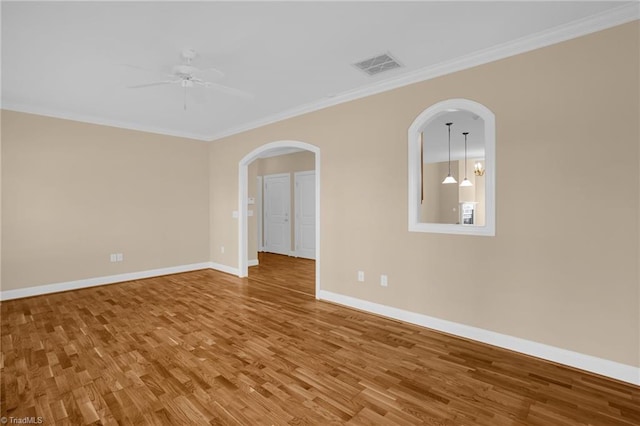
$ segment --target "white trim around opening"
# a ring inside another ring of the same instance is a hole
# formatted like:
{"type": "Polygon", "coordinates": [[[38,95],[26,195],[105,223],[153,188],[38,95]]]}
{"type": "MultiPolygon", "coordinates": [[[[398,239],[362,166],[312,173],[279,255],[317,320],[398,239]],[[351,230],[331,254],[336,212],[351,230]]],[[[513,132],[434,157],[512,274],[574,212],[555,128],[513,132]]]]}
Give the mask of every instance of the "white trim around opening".
{"type": "Polygon", "coordinates": [[[321,259],[320,246],[320,196],[321,168],[320,148],[304,142],[288,140],[283,140],[265,144],[255,149],[242,158],[239,163],[238,188],[238,210],[239,214],[238,221],[238,277],[248,277],[248,223],[247,214],[248,208],[247,204],[248,196],[248,165],[260,157],[265,153],[276,149],[289,148],[297,148],[315,153],[315,170],[316,174],[315,187],[316,206],[315,204],[316,216],[315,230],[316,236],[316,255],[315,264],[316,270],[315,283],[316,289],[315,293],[317,299],[321,289],[320,272],[320,263],[321,259]]]}
{"type": "Polygon", "coordinates": [[[413,232],[424,232],[489,236],[495,236],[496,228],[496,204],[495,200],[496,164],[496,157],[495,114],[485,106],[477,102],[466,99],[450,99],[435,104],[426,109],[414,120],[408,131],[408,231],[413,232]],[[422,156],[420,135],[426,125],[437,116],[458,110],[468,111],[476,115],[484,121],[485,161],[485,217],[485,226],[467,226],[458,224],[424,223],[419,220],[421,184],[422,177],[421,164],[424,160],[422,156]]]}

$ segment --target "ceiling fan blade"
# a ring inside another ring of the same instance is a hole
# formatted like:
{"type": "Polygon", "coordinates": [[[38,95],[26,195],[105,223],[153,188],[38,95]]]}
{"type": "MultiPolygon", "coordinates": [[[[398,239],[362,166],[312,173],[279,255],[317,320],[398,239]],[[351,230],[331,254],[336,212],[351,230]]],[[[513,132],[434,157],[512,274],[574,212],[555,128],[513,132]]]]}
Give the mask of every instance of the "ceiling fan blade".
{"type": "Polygon", "coordinates": [[[219,91],[220,92],[235,96],[241,97],[247,99],[253,99],[254,97],[253,95],[247,92],[227,86],[215,83],[209,82],[202,82],[201,85],[207,88],[219,91]]]}
{"type": "Polygon", "coordinates": [[[150,83],[144,84],[131,86],[127,86],[127,88],[140,88],[156,86],[169,84],[178,83],[181,81],[179,80],[163,80],[165,81],[161,81],[150,83]]]}

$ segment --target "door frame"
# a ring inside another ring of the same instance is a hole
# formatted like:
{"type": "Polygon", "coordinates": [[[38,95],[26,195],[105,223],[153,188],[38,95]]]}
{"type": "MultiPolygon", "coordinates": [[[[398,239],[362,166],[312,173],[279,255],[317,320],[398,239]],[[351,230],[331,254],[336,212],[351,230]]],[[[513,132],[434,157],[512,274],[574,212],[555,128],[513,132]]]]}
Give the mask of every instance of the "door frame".
{"type": "MultiPolygon", "coordinates": [[[[293,178],[294,192],[293,190],[294,197],[293,201],[294,207],[294,215],[295,219],[294,228],[294,239],[295,243],[293,252],[294,252],[296,257],[301,257],[299,254],[299,247],[298,247],[300,239],[301,231],[300,227],[301,225],[299,218],[300,208],[300,200],[298,182],[298,178],[302,176],[314,176],[314,182],[315,184],[316,175],[315,170],[308,170],[306,171],[294,172],[294,180],[293,178]]],[[[317,221],[317,217],[313,219],[317,221]]]]}
{"type": "Polygon", "coordinates": [[[291,140],[280,140],[282,141],[271,142],[256,148],[246,155],[239,161],[238,178],[238,277],[248,277],[248,219],[247,215],[248,207],[248,165],[260,157],[264,153],[275,149],[288,148],[297,148],[315,153],[315,170],[316,174],[315,189],[316,204],[315,208],[316,212],[316,221],[315,228],[316,236],[315,285],[316,289],[315,294],[316,299],[319,299],[321,287],[320,267],[321,263],[320,236],[320,217],[321,161],[320,148],[304,142],[291,140]]]}
{"type": "Polygon", "coordinates": [[[257,226],[258,237],[257,238],[257,252],[264,252],[263,223],[263,180],[262,176],[257,176],[257,192],[255,201],[255,205],[257,226]]]}

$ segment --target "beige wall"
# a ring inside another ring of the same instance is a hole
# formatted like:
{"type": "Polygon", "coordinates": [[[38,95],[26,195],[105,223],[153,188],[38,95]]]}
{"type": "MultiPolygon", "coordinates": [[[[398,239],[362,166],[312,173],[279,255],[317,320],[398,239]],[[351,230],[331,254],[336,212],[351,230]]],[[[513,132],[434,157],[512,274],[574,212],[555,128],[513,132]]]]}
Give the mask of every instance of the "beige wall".
{"type": "Polygon", "coordinates": [[[293,183],[293,172],[310,171],[315,169],[315,154],[309,151],[304,151],[285,155],[265,158],[257,160],[258,164],[258,174],[262,176],[273,174],[286,173],[291,173],[291,180],[293,183]]]}
{"type": "Polygon", "coordinates": [[[0,109],[0,289],[3,289],[2,282],[2,245],[3,247],[2,240],[2,175],[3,177],[2,168],[2,162],[3,164],[2,155],[2,119],[4,115],[4,111],[0,109]]]}
{"type": "MultiPolygon", "coordinates": [[[[459,216],[458,212],[459,204],[459,195],[460,189],[458,184],[442,184],[443,179],[448,175],[449,166],[449,162],[439,162],[435,163],[427,163],[423,164],[423,181],[424,201],[420,206],[420,214],[421,222],[430,223],[454,224],[459,223],[459,216]]],[[[458,180],[458,161],[451,161],[452,176],[458,180]]]]}
{"type": "Polygon", "coordinates": [[[3,111],[1,119],[2,203],[2,290],[208,261],[235,268],[238,264],[238,223],[231,213],[237,209],[238,161],[256,147],[277,140],[300,140],[321,148],[321,288],[334,292],[640,367],[640,172],[640,142],[639,26],[636,22],[485,65],[297,117],[207,144],[190,140],[3,111]],[[419,113],[438,101],[461,97],[478,101],[495,112],[497,131],[497,233],[494,238],[407,232],[407,129],[419,113]],[[108,257],[110,252],[124,252],[125,262],[110,263],[108,257]],[[376,284],[379,273],[389,275],[389,287],[383,288],[376,284]],[[356,282],[356,269],[367,272],[365,285],[356,282]],[[588,180],[585,171],[598,171],[588,180]]]}
{"type": "Polygon", "coordinates": [[[2,291],[6,290],[190,264],[208,261],[208,146],[204,142],[7,111],[2,112],[2,291]],[[112,253],[124,253],[124,262],[111,263],[108,256],[112,253]]]}
{"type": "Polygon", "coordinates": [[[321,151],[321,288],[326,290],[640,367],[639,276],[638,272],[639,214],[639,30],[636,22],[485,65],[325,109],[229,137],[211,144],[212,241],[235,249],[222,254],[212,249],[213,261],[237,267],[237,221],[229,215],[237,203],[238,161],[256,147],[277,140],[298,140],[318,146],[321,151]],[[407,129],[417,115],[435,102],[460,97],[480,102],[495,112],[497,131],[497,233],[495,238],[407,232],[407,129]],[[357,269],[364,270],[368,279],[364,284],[355,282],[357,269]],[[382,272],[390,278],[386,289],[376,284],[382,272]],[[585,170],[598,172],[590,179],[585,179],[585,170]]]}
{"type": "Polygon", "coordinates": [[[259,216],[262,212],[261,208],[262,206],[258,197],[258,170],[261,159],[257,159],[248,165],[248,174],[247,197],[255,199],[255,205],[248,205],[248,211],[253,211],[253,216],[249,216],[247,221],[248,233],[248,260],[258,260],[258,226],[259,216]]]}

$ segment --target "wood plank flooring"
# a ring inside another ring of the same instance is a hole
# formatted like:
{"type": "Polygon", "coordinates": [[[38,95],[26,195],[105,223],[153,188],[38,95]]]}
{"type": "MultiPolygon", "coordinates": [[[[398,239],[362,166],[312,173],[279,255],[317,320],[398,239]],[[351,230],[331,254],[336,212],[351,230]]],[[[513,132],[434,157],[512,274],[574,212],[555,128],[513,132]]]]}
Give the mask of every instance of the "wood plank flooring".
{"type": "Polygon", "coordinates": [[[112,424],[186,425],[191,424],[234,425],[582,425],[640,425],[640,388],[496,348],[319,301],[308,295],[314,279],[313,261],[284,257],[263,259],[246,280],[210,270],[204,270],[1,303],[0,415],[18,417],[42,416],[45,424],[67,425],[112,424]],[[279,271],[267,267],[277,263],[279,271]]]}
{"type": "Polygon", "coordinates": [[[259,265],[249,268],[249,278],[253,281],[258,281],[262,284],[273,286],[280,286],[281,288],[299,292],[311,296],[315,296],[315,261],[301,258],[292,259],[291,257],[277,254],[263,252],[259,252],[258,257],[259,265]]]}

